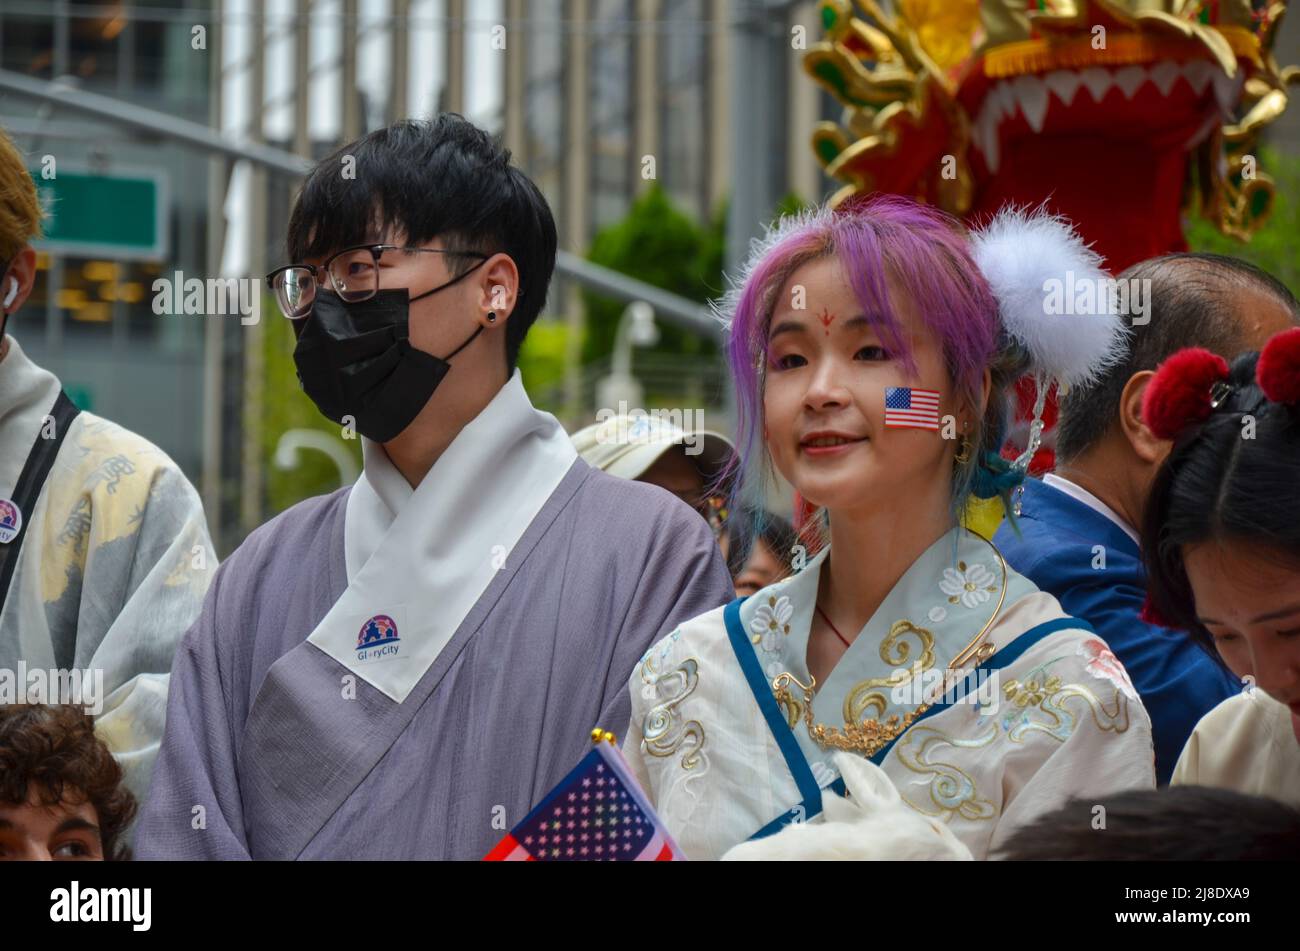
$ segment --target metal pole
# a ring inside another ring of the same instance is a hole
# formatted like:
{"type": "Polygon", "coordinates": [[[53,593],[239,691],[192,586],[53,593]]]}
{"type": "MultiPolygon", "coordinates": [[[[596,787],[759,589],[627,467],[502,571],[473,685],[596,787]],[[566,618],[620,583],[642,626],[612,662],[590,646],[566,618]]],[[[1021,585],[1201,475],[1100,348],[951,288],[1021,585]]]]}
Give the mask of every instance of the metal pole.
{"type": "Polygon", "coordinates": [[[310,108],[308,93],[310,88],[309,80],[310,64],[310,23],[312,0],[296,0],[296,14],[294,26],[294,106],[296,118],[293,141],[293,151],[299,156],[310,158],[311,147],[308,117],[310,108]]]}
{"type": "MultiPolygon", "coordinates": [[[[731,191],[727,226],[726,271],[734,279],[747,257],[751,240],[760,235],[767,218],[781,197],[773,170],[773,142],[780,141],[788,117],[773,107],[766,85],[774,76],[784,80],[788,72],[787,52],[777,56],[763,24],[784,16],[791,3],[786,0],[730,0],[732,19],[730,59],[731,191]]],[[[734,392],[731,386],[723,388],[728,424],[735,426],[734,392]]]]}
{"type": "Polygon", "coordinates": [[[653,307],[657,317],[661,317],[678,326],[703,336],[722,340],[722,327],[707,307],[608,268],[595,264],[569,252],[561,250],[557,254],[557,271],[592,290],[625,302],[644,301],[653,307]]]}
{"type": "Polygon", "coordinates": [[[409,74],[408,64],[409,42],[409,12],[410,0],[392,0],[393,4],[392,12],[393,18],[389,34],[391,47],[390,54],[392,61],[392,84],[389,95],[389,120],[390,124],[408,116],[408,96],[409,74]]]}
{"type": "Polygon", "coordinates": [[[746,257],[751,239],[760,234],[762,222],[780,196],[772,196],[772,155],[766,144],[773,141],[773,126],[784,118],[775,114],[764,92],[764,79],[774,74],[785,76],[786,63],[775,61],[763,34],[763,24],[778,5],[768,0],[732,0],[732,28],[730,109],[732,142],[742,144],[731,149],[731,191],[727,233],[727,270],[734,275],[746,257]]]}
{"type": "MultiPolygon", "coordinates": [[[[569,21],[580,27],[566,32],[564,65],[565,77],[564,103],[565,139],[563,231],[571,248],[584,248],[588,246],[591,150],[589,146],[589,42],[583,27],[589,23],[589,0],[566,0],[565,9],[569,21]]],[[[585,307],[578,281],[565,284],[564,307],[567,333],[563,383],[563,415],[567,422],[576,419],[580,411],[582,375],[580,371],[582,343],[585,331],[585,307]]],[[[573,255],[566,255],[566,260],[573,260],[573,255]]]]}
{"type": "MultiPolygon", "coordinates": [[[[242,437],[241,522],[244,532],[250,532],[263,522],[263,475],[262,440],[265,392],[264,325],[260,320],[244,328],[244,396],[242,437]]],[[[249,80],[249,139],[257,143],[263,136],[265,93],[265,49],[266,39],[264,13],[259,4],[253,16],[250,29],[251,66],[249,80]]],[[[249,188],[251,203],[247,220],[248,263],[251,275],[264,273],[267,217],[267,173],[256,165],[251,170],[249,188]]]]}
{"type": "MultiPolygon", "coordinates": [[[[226,551],[222,517],[222,435],[224,428],[224,320],[205,320],[203,350],[202,457],[201,492],[204,507],[218,552],[226,551]]],[[[223,208],[227,177],[227,160],[218,153],[208,160],[208,208],[206,232],[206,269],[208,274],[218,273],[224,238],[224,219],[223,208]]],[[[221,64],[223,29],[213,29],[209,38],[210,123],[215,129],[221,126],[222,96],[221,64]]],[[[217,0],[214,17],[220,22],[224,0],[217,0]]]]}
{"type": "Polygon", "coordinates": [[[59,108],[90,115],[139,132],[146,139],[169,139],[235,159],[246,159],[255,164],[296,177],[302,177],[311,167],[311,162],[286,151],[245,138],[230,140],[209,126],[74,87],[57,80],[40,80],[0,69],[0,89],[17,93],[53,104],[59,108]]]}
{"type": "Polygon", "coordinates": [[[351,143],[361,135],[362,121],[359,92],[357,86],[357,55],[359,27],[357,0],[343,0],[343,14],[340,39],[342,54],[341,82],[343,87],[342,136],[341,143],[351,143]]]}
{"type": "Polygon", "coordinates": [[[465,0],[446,0],[446,14],[444,31],[446,75],[444,84],[441,111],[464,114],[465,69],[465,0]]]}

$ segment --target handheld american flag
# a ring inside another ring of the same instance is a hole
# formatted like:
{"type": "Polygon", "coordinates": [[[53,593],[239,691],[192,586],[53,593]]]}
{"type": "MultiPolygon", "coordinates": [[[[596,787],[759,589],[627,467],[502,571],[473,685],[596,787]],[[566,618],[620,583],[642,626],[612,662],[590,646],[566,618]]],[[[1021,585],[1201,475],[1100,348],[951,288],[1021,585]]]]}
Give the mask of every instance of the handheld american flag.
{"type": "Polygon", "coordinates": [[[594,747],[550,793],[485,857],[485,861],[669,861],[685,859],[655,812],[614,743],[612,734],[598,730],[593,732],[594,747]]]}
{"type": "Polygon", "coordinates": [[[888,387],[885,391],[885,427],[939,429],[939,392],[905,387],[888,387]]]}

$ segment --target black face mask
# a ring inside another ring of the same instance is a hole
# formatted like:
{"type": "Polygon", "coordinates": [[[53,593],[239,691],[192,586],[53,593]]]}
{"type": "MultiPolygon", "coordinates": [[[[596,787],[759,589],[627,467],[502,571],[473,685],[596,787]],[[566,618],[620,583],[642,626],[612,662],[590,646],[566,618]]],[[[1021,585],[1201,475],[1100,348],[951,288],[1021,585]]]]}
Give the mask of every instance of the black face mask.
{"type": "Polygon", "coordinates": [[[449,360],[471,343],[483,329],[480,324],[471,336],[444,359],[413,348],[409,342],[409,304],[452,285],[472,273],[475,269],[412,299],[406,289],[379,290],[370,299],[348,304],[332,293],[318,293],[307,318],[294,323],[297,342],[293,356],[303,390],[325,416],[341,425],[346,416],[352,417],[357,432],[377,442],[388,442],[407,428],[423,408],[449,370],[449,360]]]}

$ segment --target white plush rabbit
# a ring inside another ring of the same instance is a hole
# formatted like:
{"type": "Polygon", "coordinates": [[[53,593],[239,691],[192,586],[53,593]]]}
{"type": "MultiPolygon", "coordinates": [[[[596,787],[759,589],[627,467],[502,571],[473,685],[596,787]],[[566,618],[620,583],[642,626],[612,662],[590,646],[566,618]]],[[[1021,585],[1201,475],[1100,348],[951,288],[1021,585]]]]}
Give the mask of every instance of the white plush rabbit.
{"type": "Polygon", "coordinates": [[[813,821],[792,824],[772,836],[736,845],[722,857],[724,861],[811,860],[973,860],[971,852],[942,821],[922,815],[903,802],[891,780],[881,768],[860,756],[839,752],[833,758],[850,795],[844,798],[824,790],[824,814],[813,821]]]}

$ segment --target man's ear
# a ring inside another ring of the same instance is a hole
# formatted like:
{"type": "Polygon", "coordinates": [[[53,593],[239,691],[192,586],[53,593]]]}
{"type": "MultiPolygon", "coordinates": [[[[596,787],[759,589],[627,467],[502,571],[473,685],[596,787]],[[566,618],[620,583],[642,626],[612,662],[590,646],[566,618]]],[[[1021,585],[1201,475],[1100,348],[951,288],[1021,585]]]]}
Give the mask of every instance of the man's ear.
{"type": "Polygon", "coordinates": [[[4,275],[0,275],[0,302],[3,302],[3,311],[8,314],[12,314],[20,308],[29,296],[33,286],[36,274],[36,252],[28,245],[17,253],[10,263],[9,269],[4,275]],[[18,283],[14,290],[13,280],[18,283]]]}
{"type": "Polygon", "coordinates": [[[478,309],[480,322],[487,326],[501,326],[513,311],[517,303],[519,287],[518,269],[513,260],[503,252],[494,255],[484,264],[477,285],[479,293],[478,309]],[[488,322],[488,313],[495,314],[495,321],[488,322]]]}
{"type": "Polygon", "coordinates": [[[1170,450],[1171,443],[1156,436],[1142,419],[1141,411],[1145,389],[1155,375],[1154,371],[1144,370],[1133,375],[1125,385],[1121,395],[1119,421],[1120,429],[1135,454],[1143,461],[1153,465],[1161,463],[1170,450]]]}

